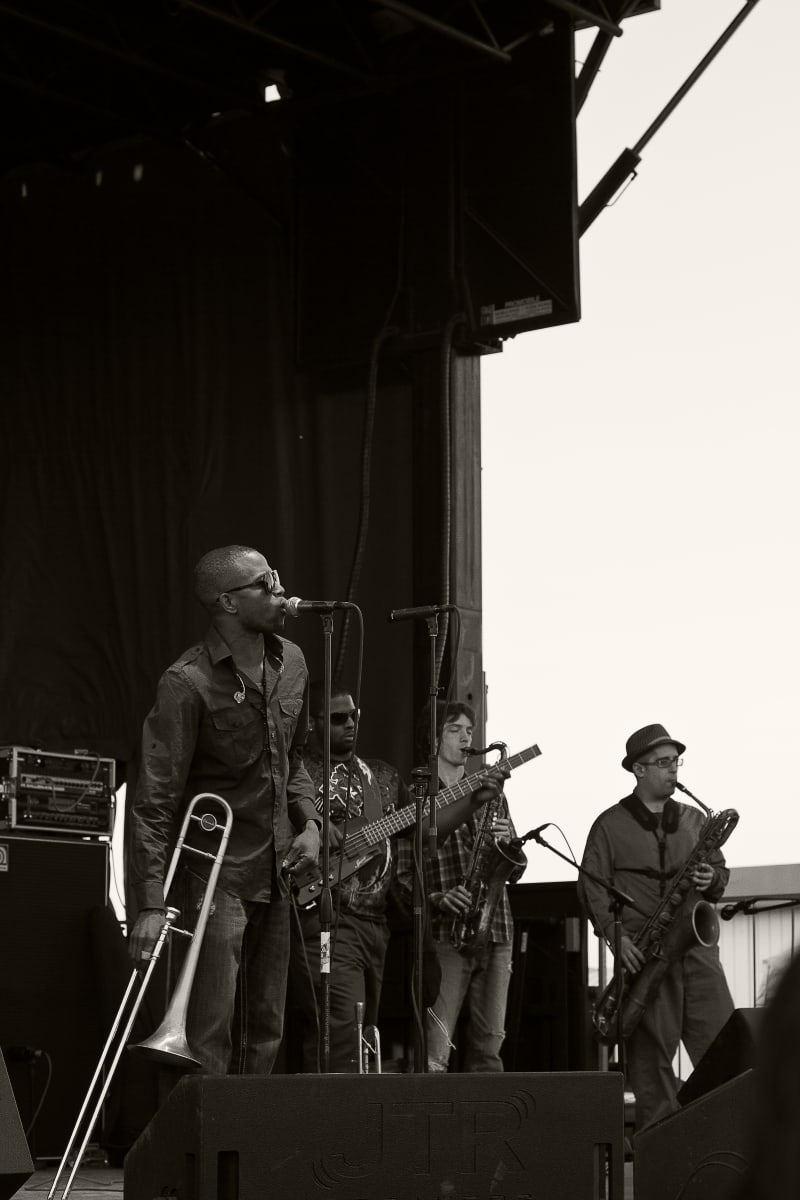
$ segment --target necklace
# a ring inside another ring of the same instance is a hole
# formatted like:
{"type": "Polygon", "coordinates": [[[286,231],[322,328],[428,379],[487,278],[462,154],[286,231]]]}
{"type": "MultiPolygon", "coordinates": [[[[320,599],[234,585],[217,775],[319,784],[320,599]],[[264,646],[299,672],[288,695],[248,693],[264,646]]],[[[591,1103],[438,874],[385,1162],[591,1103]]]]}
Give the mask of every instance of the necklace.
{"type": "MultiPolygon", "coordinates": [[[[263,697],[266,697],[266,656],[269,655],[279,676],[283,674],[284,666],[283,659],[274,652],[265,647],[261,662],[260,670],[261,680],[260,684],[256,683],[259,687],[263,697]]],[[[246,698],[246,686],[241,674],[233,667],[234,673],[239,686],[233,697],[235,703],[242,704],[246,698]]],[[[255,682],[255,671],[252,676],[245,672],[251,680],[255,682]]]]}
{"type": "MultiPolygon", "coordinates": [[[[233,667],[234,672],[240,688],[235,692],[233,697],[235,702],[239,704],[243,703],[246,698],[246,686],[241,674],[233,667]]],[[[259,685],[256,679],[256,672],[254,671],[252,675],[249,672],[245,671],[251,681],[262,690],[265,688],[265,659],[263,653],[260,668],[261,681],[259,685]]]]}

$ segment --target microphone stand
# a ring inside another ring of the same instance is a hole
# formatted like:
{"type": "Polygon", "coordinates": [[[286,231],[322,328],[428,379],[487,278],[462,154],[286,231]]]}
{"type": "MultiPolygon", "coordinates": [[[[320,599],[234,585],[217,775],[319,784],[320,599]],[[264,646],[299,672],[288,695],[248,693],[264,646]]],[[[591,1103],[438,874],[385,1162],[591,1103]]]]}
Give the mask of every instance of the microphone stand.
{"type": "Polygon", "coordinates": [[[333,612],[320,613],[323,631],[324,686],[323,691],[323,738],[321,864],[322,878],[319,900],[320,950],[320,1031],[321,1052],[320,1061],[321,1072],[327,1074],[330,1068],[330,976],[332,952],[331,941],[332,911],[332,892],[330,882],[330,773],[331,769],[330,750],[330,720],[331,700],[333,612]]]}
{"type": "Polygon", "coordinates": [[[769,912],[775,910],[796,907],[800,906],[800,898],[789,899],[775,903],[762,903],[766,901],[770,901],[773,897],[768,896],[756,896],[724,906],[719,912],[723,920],[732,920],[738,913],[755,916],[762,912],[769,912]],[[732,910],[727,916],[726,909],[732,910]],[[763,907],[756,907],[761,903],[763,907]]]}
{"type": "Polygon", "coordinates": [[[415,847],[414,858],[417,869],[413,873],[412,911],[413,915],[413,953],[414,961],[413,984],[413,1006],[417,1017],[415,1031],[414,1056],[414,1073],[427,1073],[427,1042],[423,1000],[424,994],[424,932],[427,898],[423,884],[425,855],[432,858],[437,852],[436,798],[439,790],[436,701],[438,694],[436,671],[436,647],[438,632],[438,614],[434,612],[425,616],[429,642],[429,754],[427,771],[419,769],[415,772],[415,847]],[[428,800],[428,813],[429,821],[426,848],[423,836],[424,800],[426,793],[428,800]]]}
{"type": "MultiPolygon", "coordinates": [[[[331,933],[333,912],[332,891],[330,879],[330,776],[331,772],[330,721],[332,676],[333,610],[345,608],[361,612],[353,601],[322,601],[318,602],[304,602],[309,611],[319,611],[323,632],[323,683],[322,791],[321,871],[322,875],[318,905],[320,932],[320,1062],[321,1073],[328,1073],[330,1068],[330,978],[332,954],[331,933]]],[[[360,670],[359,666],[359,691],[360,687],[360,670]]]]}
{"type": "Polygon", "coordinates": [[[532,839],[566,862],[606,891],[610,900],[609,909],[614,915],[614,932],[613,936],[615,969],[617,980],[617,1041],[618,1067],[625,1080],[627,1075],[627,1059],[622,1028],[622,1004],[626,972],[621,960],[622,936],[622,911],[626,906],[638,912],[643,912],[632,898],[607,880],[600,877],[553,846],[542,837],[540,830],[533,830],[516,840],[521,845],[532,839]]]}

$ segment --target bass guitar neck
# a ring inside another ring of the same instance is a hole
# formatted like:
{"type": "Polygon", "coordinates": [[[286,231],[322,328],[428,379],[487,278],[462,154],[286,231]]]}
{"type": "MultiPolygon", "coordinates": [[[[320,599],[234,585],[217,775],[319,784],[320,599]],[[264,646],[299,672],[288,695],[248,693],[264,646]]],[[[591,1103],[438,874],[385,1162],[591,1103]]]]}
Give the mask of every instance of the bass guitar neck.
{"type": "MultiPolygon", "coordinates": [[[[386,839],[412,827],[416,821],[416,806],[408,805],[370,823],[363,823],[363,818],[352,820],[343,846],[329,857],[329,881],[331,888],[339,885],[381,852],[386,839]]],[[[292,882],[297,904],[304,907],[317,902],[324,878],[318,864],[312,864],[307,868],[292,875],[292,882]]],[[[453,785],[438,792],[436,796],[437,812],[478,789],[483,781],[493,776],[494,767],[487,767],[465,777],[453,785]]],[[[511,771],[541,754],[539,747],[535,744],[505,760],[505,764],[511,771]]]]}

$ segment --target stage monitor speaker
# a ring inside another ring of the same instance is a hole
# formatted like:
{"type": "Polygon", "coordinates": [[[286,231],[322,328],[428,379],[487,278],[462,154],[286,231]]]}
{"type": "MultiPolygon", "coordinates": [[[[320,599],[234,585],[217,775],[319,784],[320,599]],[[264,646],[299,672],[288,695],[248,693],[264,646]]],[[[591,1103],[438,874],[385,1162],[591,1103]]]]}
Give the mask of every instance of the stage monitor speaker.
{"type": "Polygon", "coordinates": [[[756,1065],[756,1046],[763,1009],[752,1008],[735,1010],[679,1091],[677,1097],[680,1104],[685,1105],[697,1099],[756,1065]]]}
{"type": "Polygon", "coordinates": [[[90,915],[96,907],[106,905],[108,892],[108,843],[20,835],[0,834],[0,944],[3,948],[3,970],[0,979],[0,1034],[18,1107],[25,1127],[32,1125],[28,1140],[33,1158],[59,1158],[63,1152],[102,1047],[104,1036],[92,952],[90,915]]]}
{"type": "Polygon", "coordinates": [[[408,1200],[436,1200],[440,1197],[546,1197],[550,1200],[576,1200],[577,1196],[623,1200],[623,1096],[621,1075],[600,1072],[548,1074],[301,1075],[295,1076],[183,1077],[125,1160],[125,1200],[151,1200],[155,1196],[177,1195],[202,1200],[301,1200],[327,1194],[339,1200],[358,1200],[366,1196],[408,1200]]]}
{"type": "Polygon", "coordinates": [[[33,1172],[34,1168],[3,1058],[0,1054],[0,1200],[7,1200],[17,1192],[33,1172]]]}
{"type": "Polygon", "coordinates": [[[750,1162],[751,1133],[755,1109],[755,1079],[753,1071],[747,1071],[661,1121],[642,1130],[635,1139],[634,1162],[636,1200],[739,1200],[744,1174],[750,1162]]]}

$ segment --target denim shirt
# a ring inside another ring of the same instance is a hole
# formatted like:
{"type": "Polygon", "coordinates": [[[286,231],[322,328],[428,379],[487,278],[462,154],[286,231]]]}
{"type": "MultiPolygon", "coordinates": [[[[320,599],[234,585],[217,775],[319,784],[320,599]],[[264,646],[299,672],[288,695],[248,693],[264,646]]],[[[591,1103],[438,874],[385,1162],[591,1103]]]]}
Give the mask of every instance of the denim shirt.
{"type": "MultiPolygon", "coordinates": [[[[213,626],[202,643],[189,649],[160,677],[154,706],[144,723],[139,780],[130,816],[131,874],[138,907],[159,907],[164,903],[163,882],[187,803],[200,792],[212,792],[227,800],[233,811],[233,827],[217,884],[222,890],[243,900],[268,901],[275,890],[284,895],[287,891],[277,869],[297,832],[310,820],[320,821],[314,805],[314,787],[302,761],[301,748],[307,732],[306,665],[300,648],[281,637],[265,635],[264,696],[258,686],[236,672],[230,649],[213,626]]],[[[186,842],[215,853],[219,845],[220,833],[205,834],[191,821],[186,842]]],[[[184,850],[180,863],[207,878],[210,861],[184,850]]],[[[208,810],[221,818],[220,807],[209,803],[208,810]]]]}

